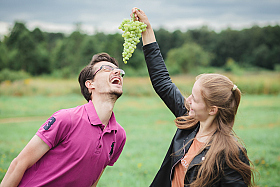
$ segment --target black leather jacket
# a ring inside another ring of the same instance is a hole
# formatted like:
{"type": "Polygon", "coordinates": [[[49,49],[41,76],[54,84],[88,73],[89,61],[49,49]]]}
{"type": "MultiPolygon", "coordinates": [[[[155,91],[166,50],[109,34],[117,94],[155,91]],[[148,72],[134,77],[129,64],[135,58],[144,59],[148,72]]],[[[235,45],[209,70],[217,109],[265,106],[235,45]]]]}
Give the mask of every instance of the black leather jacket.
{"type": "MultiPolygon", "coordinates": [[[[184,97],[174,83],[172,83],[171,79],[165,65],[163,58],[162,58],[158,44],[156,42],[143,46],[143,49],[147,65],[150,78],[153,86],[156,92],[175,116],[177,117],[186,114],[187,110],[184,104],[184,97]]],[[[194,138],[199,128],[199,122],[195,129],[187,130],[177,129],[166,155],[160,168],[151,185],[151,187],[167,187],[171,186],[172,173],[174,172],[174,168],[176,164],[180,161],[188,150],[192,142],[191,140],[194,138]],[[185,144],[189,144],[183,149],[185,144]]],[[[211,186],[241,187],[246,186],[241,175],[239,173],[225,165],[224,170],[224,175],[219,178],[221,179],[211,186]]],[[[185,177],[185,186],[188,186],[195,178],[197,174],[198,168],[197,164],[199,164],[204,158],[209,148],[208,146],[198,155],[194,158],[190,164],[185,177]]],[[[247,159],[241,155],[242,159],[245,163],[249,164],[247,159]]]]}

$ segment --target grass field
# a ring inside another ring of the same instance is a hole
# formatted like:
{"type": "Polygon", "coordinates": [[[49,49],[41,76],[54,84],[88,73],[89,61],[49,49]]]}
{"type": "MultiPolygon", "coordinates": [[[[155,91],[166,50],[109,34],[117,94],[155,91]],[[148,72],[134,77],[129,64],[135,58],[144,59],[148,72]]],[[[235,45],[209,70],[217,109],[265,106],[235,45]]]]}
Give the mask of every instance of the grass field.
{"type": "MultiPolygon", "coordinates": [[[[115,114],[118,121],[125,129],[127,134],[127,142],[122,154],[113,167],[108,167],[105,171],[99,182],[99,186],[105,187],[109,186],[118,187],[126,187],[130,186],[139,187],[148,186],[154,177],[164,157],[168,147],[176,129],[173,123],[174,117],[158,97],[154,95],[147,97],[128,96],[124,95],[117,102],[115,108],[115,114]]],[[[257,96],[248,95],[244,95],[242,99],[235,126],[236,133],[243,139],[248,151],[249,156],[259,174],[257,176],[257,184],[262,187],[269,186],[280,186],[280,115],[280,96],[261,95],[257,96]]],[[[57,110],[64,108],[74,107],[85,103],[84,99],[78,94],[69,94],[65,96],[25,96],[21,97],[1,96],[0,99],[0,179],[1,181],[11,161],[22,149],[48,117],[57,110]]]]}

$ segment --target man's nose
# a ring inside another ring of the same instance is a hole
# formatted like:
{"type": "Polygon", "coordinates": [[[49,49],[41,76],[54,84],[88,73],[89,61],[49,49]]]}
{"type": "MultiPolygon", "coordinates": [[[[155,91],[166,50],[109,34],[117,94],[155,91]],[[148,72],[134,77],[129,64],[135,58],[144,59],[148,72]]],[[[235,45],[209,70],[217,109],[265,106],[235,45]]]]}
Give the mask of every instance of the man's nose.
{"type": "Polygon", "coordinates": [[[113,72],[114,74],[119,75],[120,75],[121,71],[122,70],[117,69],[114,69],[113,72]]]}

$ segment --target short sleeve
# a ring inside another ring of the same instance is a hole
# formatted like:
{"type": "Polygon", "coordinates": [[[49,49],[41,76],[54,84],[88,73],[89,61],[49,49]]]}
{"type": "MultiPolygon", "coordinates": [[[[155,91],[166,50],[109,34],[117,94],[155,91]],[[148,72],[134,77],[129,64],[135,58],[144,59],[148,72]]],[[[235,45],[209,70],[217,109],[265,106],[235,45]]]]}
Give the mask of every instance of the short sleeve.
{"type": "Polygon", "coordinates": [[[63,141],[67,135],[69,131],[71,124],[71,117],[70,112],[66,109],[58,111],[51,116],[39,129],[36,134],[37,135],[51,148],[55,147],[58,143],[63,141]]]}

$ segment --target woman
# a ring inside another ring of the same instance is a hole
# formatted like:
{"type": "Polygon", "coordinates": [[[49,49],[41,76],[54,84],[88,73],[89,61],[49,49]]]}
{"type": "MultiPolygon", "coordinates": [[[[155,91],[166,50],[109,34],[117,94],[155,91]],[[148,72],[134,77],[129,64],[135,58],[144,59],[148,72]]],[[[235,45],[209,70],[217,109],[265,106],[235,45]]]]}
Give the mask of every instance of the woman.
{"type": "Polygon", "coordinates": [[[160,187],[167,186],[177,187],[186,186],[252,186],[251,177],[253,177],[252,173],[252,169],[249,164],[249,159],[245,149],[237,140],[234,135],[233,130],[234,121],[240,100],[241,96],[240,90],[227,77],[217,74],[202,74],[197,77],[192,90],[192,94],[187,98],[182,95],[176,86],[172,83],[162,57],[152,28],[147,17],[143,11],[133,7],[131,16],[147,25],[146,31],[142,33],[143,49],[151,81],[155,90],[157,93],[176,117],[175,122],[178,128],[176,132],[163,162],[158,172],[151,185],[160,187]]]}

